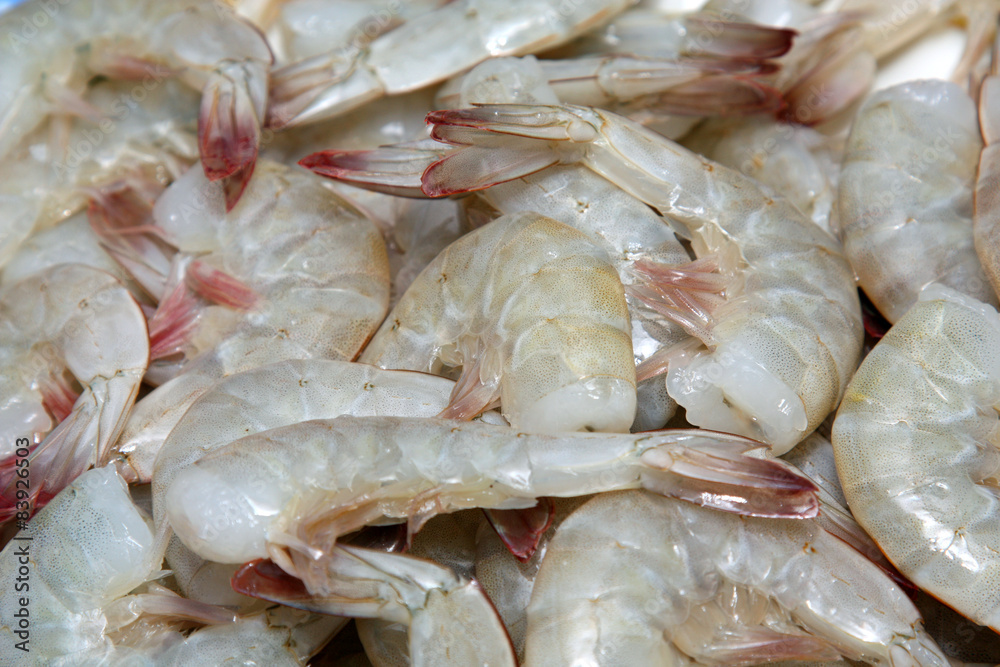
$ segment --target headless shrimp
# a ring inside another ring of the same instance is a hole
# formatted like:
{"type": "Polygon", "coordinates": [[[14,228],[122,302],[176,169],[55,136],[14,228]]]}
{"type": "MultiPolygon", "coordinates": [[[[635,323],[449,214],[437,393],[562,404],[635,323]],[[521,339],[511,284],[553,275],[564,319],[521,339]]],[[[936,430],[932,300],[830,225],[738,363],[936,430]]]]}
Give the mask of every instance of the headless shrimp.
{"type": "Polygon", "coordinates": [[[753,513],[764,507],[769,515],[808,516],[815,513],[814,486],[781,462],[756,460],[740,454],[763,445],[737,436],[699,431],[679,431],[632,435],[587,433],[540,435],[520,433],[505,427],[449,420],[343,416],[336,419],[304,422],[246,437],[204,457],[176,476],[166,494],[166,518],[186,546],[205,558],[223,563],[240,563],[268,555],[287,571],[297,571],[288,559],[309,558],[335,543],[338,537],[372,522],[408,520],[417,527],[435,514],[474,507],[509,509],[532,507],[541,496],[575,496],[609,489],[645,487],[730,511],[753,513]]]}
{"type": "Polygon", "coordinates": [[[832,440],[842,488],[853,514],[894,565],[914,583],[974,621],[1000,631],[1000,505],[997,498],[997,471],[1000,466],[1000,450],[997,446],[998,416],[996,408],[1000,399],[1000,318],[992,307],[943,286],[933,284],[920,293],[917,303],[896,323],[869,354],[850,383],[834,423],[832,440]]]}
{"type": "Polygon", "coordinates": [[[687,655],[700,664],[752,664],[762,661],[801,660],[837,660],[839,655],[876,664],[948,665],[946,658],[920,626],[920,615],[902,592],[872,564],[810,520],[793,521],[741,518],[640,491],[601,494],[580,507],[560,525],[540,566],[528,608],[528,628],[525,664],[662,665],[684,664],[687,655]]]}
{"type": "Polygon", "coordinates": [[[274,71],[269,122],[272,128],[304,123],[335,116],[379,97],[415,90],[447,79],[491,57],[522,55],[556,46],[569,40],[626,8],[632,0],[579,0],[568,5],[559,0],[519,0],[500,4],[486,0],[455,0],[434,11],[426,13],[375,39],[366,49],[356,43],[274,71]]]}
{"type": "Polygon", "coordinates": [[[916,301],[921,288],[932,282],[939,282],[992,305],[998,304],[975,253],[972,226],[972,202],[977,157],[982,147],[973,103],[959,85],[940,81],[917,81],[899,85],[875,94],[859,112],[846,147],[840,185],[839,204],[845,253],[859,277],[860,286],[888,321],[897,322],[916,301]]]}
{"type": "Polygon", "coordinates": [[[81,96],[89,79],[96,75],[156,82],[174,73],[202,92],[198,137],[204,173],[211,181],[223,180],[227,210],[235,205],[253,173],[264,115],[271,53],[266,41],[255,28],[238,18],[221,2],[200,3],[189,0],[171,0],[150,5],[129,0],[75,0],[52,11],[39,2],[27,2],[0,16],[0,23],[11,38],[3,41],[4,60],[12,65],[3,69],[0,88],[5,100],[0,109],[0,157],[9,155],[13,148],[51,115],[53,106],[60,111],[100,118],[81,96]],[[30,24],[30,17],[45,8],[46,22],[30,40],[22,35],[21,23],[30,24]]]}
{"type": "Polygon", "coordinates": [[[30,471],[28,509],[38,509],[88,467],[104,465],[136,397],[150,354],[144,314],[125,287],[110,274],[81,264],[61,264],[0,288],[0,357],[4,369],[0,376],[3,398],[0,415],[5,436],[0,467],[0,520],[6,521],[25,508],[24,497],[16,492],[15,483],[23,478],[17,477],[14,434],[31,434],[31,453],[25,460],[30,471]]]}

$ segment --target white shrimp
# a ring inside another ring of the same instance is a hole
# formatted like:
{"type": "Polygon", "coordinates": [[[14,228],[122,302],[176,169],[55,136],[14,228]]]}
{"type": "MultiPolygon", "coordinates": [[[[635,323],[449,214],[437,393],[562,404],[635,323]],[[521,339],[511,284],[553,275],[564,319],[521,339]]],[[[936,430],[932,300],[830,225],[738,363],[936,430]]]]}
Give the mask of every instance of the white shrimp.
{"type": "Polygon", "coordinates": [[[198,170],[192,169],[157,201],[154,215],[170,239],[181,248],[172,293],[163,299],[150,324],[154,358],[183,353],[187,358],[177,364],[171,358],[162,370],[169,374],[182,373],[141,400],[125,430],[123,447],[130,451],[142,440],[162,440],[169,427],[198,396],[219,379],[233,373],[291,358],[353,359],[384,316],[388,303],[388,269],[383,240],[371,221],[310,176],[262,160],[248,194],[230,214],[224,212],[220,185],[208,183],[198,170]]]}
{"type": "MultiPolygon", "coordinates": [[[[477,193],[487,206],[502,215],[531,211],[555,219],[582,232],[605,250],[626,288],[635,363],[643,362],[657,350],[687,338],[686,332],[632,295],[629,286],[643,281],[632,268],[639,262],[673,265],[688,264],[688,255],[670,228],[648,206],[581,166],[565,166],[534,174],[477,193]]],[[[360,151],[331,150],[313,154],[299,163],[324,176],[366,187],[420,197],[420,173],[447,152],[440,144],[420,142],[360,151]]],[[[545,103],[558,101],[537,61],[531,56],[519,59],[511,58],[492,59],[476,67],[462,79],[460,103],[464,105],[487,103],[545,103]]],[[[638,387],[638,407],[632,430],[646,430],[663,427],[677,409],[660,379],[652,378],[638,387]]],[[[678,269],[677,276],[712,281],[708,272],[689,267],[678,269]]]]}
{"type": "Polygon", "coordinates": [[[294,572],[284,548],[292,550],[292,558],[309,558],[335,543],[338,537],[372,522],[408,521],[418,526],[435,514],[474,507],[509,509],[532,507],[540,496],[573,496],[613,489],[645,487],[732,511],[755,514],[762,507],[767,515],[798,516],[815,514],[814,485],[782,462],[757,460],[740,454],[764,445],[737,436],[693,430],[630,435],[593,433],[525,434],[500,426],[435,419],[342,416],[336,419],[304,422],[242,438],[198,460],[194,465],[177,474],[166,493],[166,518],[184,544],[203,557],[221,563],[239,563],[269,555],[281,566],[294,572]]]}
{"type": "Polygon", "coordinates": [[[249,9],[247,0],[236,2],[236,11],[248,17],[266,33],[279,65],[283,65],[326,53],[335,45],[362,47],[386,32],[446,4],[449,0],[354,0],[263,0],[263,4],[271,6],[249,9]]]}
{"type": "Polygon", "coordinates": [[[887,321],[897,322],[915,302],[920,289],[932,282],[939,282],[995,306],[997,302],[975,252],[972,225],[972,203],[977,158],[982,147],[974,104],[961,87],[952,83],[930,80],[904,83],[875,94],[857,114],[846,148],[840,181],[839,206],[845,252],[859,278],[859,284],[887,321]]]}
{"type": "MultiPolygon", "coordinates": [[[[388,371],[349,362],[310,359],[280,362],[227,377],[195,400],[187,410],[155,431],[143,433],[151,440],[132,440],[133,451],[121,448],[126,463],[140,479],[152,479],[154,518],[157,526],[162,526],[167,509],[165,493],[177,475],[207,453],[246,435],[311,419],[332,418],[342,415],[432,417],[446,407],[454,383],[444,378],[406,371],[388,371]],[[158,444],[150,438],[158,432],[164,437],[158,444]]],[[[235,570],[209,563],[193,555],[178,542],[171,541],[166,555],[180,587],[189,597],[214,604],[240,604],[226,583],[221,587],[211,585],[216,580],[227,582],[235,570]]]]}
{"type": "Polygon", "coordinates": [[[224,211],[222,187],[208,182],[198,169],[192,169],[163,193],[154,206],[153,218],[165,237],[181,251],[174,262],[173,291],[165,295],[150,323],[153,359],[160,359],[180,352],[179,371],[212,369],[218,376],[286,358],[317,357],[336,359],[354,357],[386,313],[388,296],[388,270],[384,244],[372,222],[309,175],[269,162],[261,162],[246,198],[228,214],[224,211]]]}
{"type": "Polygon", "coordinates": [[[360,357],[360,361],[383,367],[439,373],[446,367],[463,367],[445,416],[472,418],[499,398],[503,414],[515,428],[549,432],[569,430],[626,431],[635,417],[636,397],[628,315],[622,286],[604,251],[575,229],[536,213],[526,212],[500,218],[451,244],[414,281],[360,357]]]}
{"type": "Polygon", "coordinates": [[[997,241],[1000,236],[1000,161],[1000,79],[997,72],[1000,67],[1000,40],[993,47],[990,75],[984,79],[980,89],[979,108],[979,123],[983,144],[976,179],[974,206],[974,245],[982,267],[991,284],[995,295],[1000,296],[1000,245],[997,241]]]}
{"type": "Polygon", "coordinates": [[[0,76],[0,156],[7,157],[16,145],[54,113],[89,115],[100,121],[83,96],[88,80],[97,75],[157,82],[174,73],[191,86],[202,90],[198,135],[204,173],[212,180],[223,180],[228,208],[236,204],[253,171],[267,99],[268,69],[273,59],[266,41],[254,27],[240,19],[221,2],[202,3],[189,0],[169,0],[151,5],[123,0],[76,0],[50,7],[39,1],[27,2],[0,17],[0,27],[9,38],[3,41],[2,53],[7,64],[0,76]]]}
{"type": "Polygon", "coordinates": [[[837,468],[852,513],[896,567],[914,583],[974,621],[1000,631],[1000,521],[996,476],[1000,461],[997,406],[1000,400],[1000,318],[992,307],[946,287],[933,284],[922,291],[916,304],[900,319],[867,356],[849,386],[834,423],[833,438],[837,468]]]}
{"type": "MultiPolygon", "coordinates": [[[[594,106],[616,110],[655,107],[658,113],[691,116],[735,115],[776,111],[783,105],[778,91],[757,82],[757,78],[774,67],[753,61],[624,56],[586,57],[555,60],[537,60],[531,55],[522,59],[537,68],[557,98],[552,100],[531,100],[475,99],[480,103],[567,103],[594,106]]],[[[497,88],[497,83],[482,78],[488,68],[505,69],[504,61],[515,60],[510,58],[494,58],[479,65],[470,73],[452,80],[438,92],[436,108],[453,108],[471,105],[470,93],[485,83],[497,88]]]]}
{"type": "Polygon", "coordinates": [[[562,523],[550,543],[536,579],[528,611],[528,628],[525,664],[670,665],[684,660],[681,651],[701,664],[746,664],[778,660],[836,660],[839,655],[876,664],[947,666],[947,659],[920,626],[920,615],[901,590],[871,563],[809,520],[799,521],[741,518],[640,491],[602,494],[583,505],[562,523]]]}
{"type": "Polygon", "coordinates": [[[475,539],[475,577],[489,596],[506,627],[519,660],[523,664],[527,623],[526,611],[539,568],[545,557],[548,546],[563,520],[592,496],[554,499],[555,510],[552,523],[543,536],[534,555],[528,561],[521,561],[514,557],[498,535],[485,524],[480,527],[475,539]]]}
{"type": "Polygon", "coordinates": [[[213,666],[232,659],[258,659],[269,665],[300,665],[327,640],[338,620],[280,611],[239,619],[230,611],[186,600],[151,582],[143,593],[140,585],[167,573],[156,570],[163,552],[149,521],[130,500],[125,483],[110,466],[85,472],[28,523],[0,555],[0,571],[13,582],[17,576],[23,584],[19,589],[12,585],[0,597],[0,660],[9,665],[106,665],[213,666]],[[217,624],[187,637],[173,620],[217,624]],[[299,660],[291,660],[295,650],[301,654],[299,660]],[[286,643],[294,637],[294,652],[286,643]]]}
{"type": "Polygon", "coordinates": [[[520,0],[498,3],[487,0],[455,0],[434,11],[423,14],[367,44],[352,43],[331,52],[284,67],[273,73],[268,123],[273,127],[301,124],[335,116],[384,95],[392,95],[425,87],[444,80],[491,57],[521,55],[558,46],[625,9],[633,0],[581,0],[568,4],[558,0],[520,0]]]}
{"type": "MultiPolygon", "coordinates": [[[[850,269],[835,240],[812,223],[787,200],[769,197],[754,180],[707,160],[620,116],[585,107],[501,105],[435,112],[429,115],[435,138],[460,146],[423,172],[423,191],[436,195],[479,189],[557,164],[582,163],[666,216],[691,242],[697,257],[713,262],[728,280],[724,302],[713,309],[700,306],[698,289],[677,289],[687,300],[665,292],[646,294],[649,302],[700,338],[704,346],[670,350],[656,361],[667,367],[667,391],[687,411],[687,420],[700,426],[749,435],[771,444],[776,454],[784,453],[814,429],[835,408],[860,355],[862,339],[860,308],[850,269]],[[481,158],[484,146],[497,147],[484,162],[481,158]]],[[[670,273],[651,266],[650,277],[669,278],[670,273]]]]}
{"type": "Polygon", "coordinates": [[[136,397],[150,354],[144,314],[125,287],[110,274],[81,264],[61,264],[0,288],[0,385],[3,397],[0,413],[3,434],[0,473],[0,521],[7,521],[20,509],[26,513],[42,505],[90,466],[104,464],[136,397]],[[27,500],[14,489],[18,478],[15,462],[21,459],[30,471],[27,500]],[[30,440],[30,456],[15,457],[15,438],[30,440]]]}
{"type": "Polygon", "coordinates": [[[65,132],[54,139],[40,127],[0,163],[0,199],[6,213],[0,225],[0,267],[5,264],[23,241],[34,232],[44,230],[85,208],[94,190],[123,181],[143,190],[164,187],[197,160],[197,95],[171,78],[144,86],[133,81],[102,81],[89,85],[86,100],[100,119],[96,124],[83,118],[73,118],[65,132]]]}

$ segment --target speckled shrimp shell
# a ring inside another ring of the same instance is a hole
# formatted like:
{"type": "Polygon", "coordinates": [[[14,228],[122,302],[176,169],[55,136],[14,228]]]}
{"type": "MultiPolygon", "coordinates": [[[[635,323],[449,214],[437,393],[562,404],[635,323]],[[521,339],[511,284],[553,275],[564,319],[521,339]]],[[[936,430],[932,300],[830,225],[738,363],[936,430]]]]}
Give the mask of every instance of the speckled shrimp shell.
{"type": "Polygon", "coordinates": [[[850,383],[832,430],[838,472],[852,513],[898,569],[920,587],[979,624],[1000,630],[1000,503],[997,496],[997,472],[1000,467],[997,406],[1000,402],[1000,318],[993,308],[943,286],[931,285],[869,354],[850,383]]]}

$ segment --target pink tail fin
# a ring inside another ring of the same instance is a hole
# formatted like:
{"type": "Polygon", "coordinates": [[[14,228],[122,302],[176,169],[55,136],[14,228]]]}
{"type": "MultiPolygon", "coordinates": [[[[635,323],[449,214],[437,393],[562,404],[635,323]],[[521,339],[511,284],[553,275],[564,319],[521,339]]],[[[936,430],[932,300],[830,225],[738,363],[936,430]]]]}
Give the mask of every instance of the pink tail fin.
{"type": "Polygon", "coordinates": [[[125,182],[91,191],[91,198],[88,208],[88,219],[93,230],[99,236],[102,246],[133,278],[154,299],[159,300],[163,296],[172,256],[177,252],[153,221],[152,214],[153,201],[163,188],[146,182],[139,184],[125,182]]]}
{"type": "Polygon", "coordinates": [[[300,160],[298,164],[322,176],[386,194],[416,198],[427,197],[421,190],[421,177],[428,168],[448,154],[452,149],[441,143],[430,140],[381,147],[373,150],[353,151],[341,151],[331,150],[314,153],[300,160]]]}
{"type": "Polygon", "coordinates": [[[258,152],[261,132],[261,123],[265,109],[267,73],[264,64],[253,62],[229,63],[213,73],[204,89],[199,118],[198,137],[203,169],[210,182],[231,177],[231,182],[226,184],[227,210],[232,210],[251,176],[258,152]]]}
{"type": "Polygon", "coordinates": [[[779,460],[756,458],[744,454],[753,447],[753,441],[736,436],[706,431],[690,431],[694,439],[689,446],[678,447],[660,446],[642,453],[641,460],[650,470],[641,474],[642,486],[652,491],[711,508],[751,516],[782,518],[813,518],[820,512],[816,485],[791,465],[779,460]]]}

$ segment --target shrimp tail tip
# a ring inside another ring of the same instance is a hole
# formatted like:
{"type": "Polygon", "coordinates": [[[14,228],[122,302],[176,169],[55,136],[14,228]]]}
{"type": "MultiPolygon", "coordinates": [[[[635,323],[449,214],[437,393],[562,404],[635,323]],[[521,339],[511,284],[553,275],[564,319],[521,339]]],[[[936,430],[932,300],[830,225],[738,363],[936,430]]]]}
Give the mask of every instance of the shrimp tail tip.
{"type": "Polygon", "coordinates": [[[632,272],[638,279],[635,283],[626,287],[627,293],[681,326],[691,335],[705,342],[711,342],[711,331],[714,325],[713,312],[726,301],[724,295],[731,280],[720,271],[719,261],[717,257],[710,255],[683,265],[671,266],[646,261],[636,262],[632,272]]]}
{"type": "Polygon", "coordinates": [[[541,498],[536,506],[524,509],[508,510],[484,509],[485,514],[491,525],[512,554],[523,563],[531,559],[537,549],[541,537],[552,524],[556,508],[550,498],[541,498]]]}
{"type": "MultiPolygon", "coordinates": [[[[198,140],[204,174],[210,182],[229,178],[225,184],[227,210],[231,210],[238,200],[250,178],[257,158],[261,134],[261,121],[266,101],[266,91],[258,90],[261,86],[252,73],[227,68],[214,72],[204,88],[198,123],[198,140]]],[[[266,82],[266,71],[256,76],[266,82]]]]}
{"type": "Polygon", "coordinates": [[[760,459],[744,455],[746,444],[720,441],[700,445],[698,449],[689,447],[661,446],[642,453],[641,461],[650,469],[642,473],[642,485],[649,490],[711,508],[749,516],[777,518],[813,518],[820,512],[816,484],[787,464],[776,459],[760,459]]]}
{"type": "Polygon", "coordinates": [[[228,274],[218,270],[201,261],[195,260],[189,265],[185,274],[185,284],[195,293],[202,298],[216,304],[239,310],[248,310],[255,306],[261,297],[249,286],[228,274]]]}
{"type": "Polygon", "coordinates": [[[421,176],[428,166],[439,158],[441,154],[399,147],[383,147],[374,150],[342,151],[332,150],[316,152],[300,160],[298,164],[316,174],[330,179],[344,182],[370,190],[382,193],[413,198],[426,198],[421,189],[421,176]]]}
{"type": "Polygon", "coordinates": [[[421,178],[423,193],[430,197],[440,197],[481,190],[538,172],[559,163],[559,158],[542,144],[537,151],[473,146],[464,147],[431,164],[424,172],[421,178]]]}

